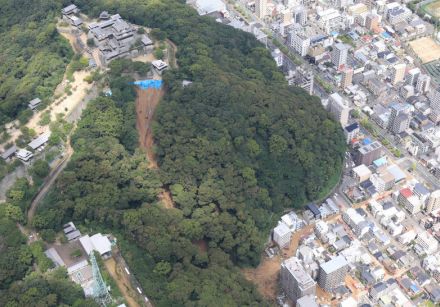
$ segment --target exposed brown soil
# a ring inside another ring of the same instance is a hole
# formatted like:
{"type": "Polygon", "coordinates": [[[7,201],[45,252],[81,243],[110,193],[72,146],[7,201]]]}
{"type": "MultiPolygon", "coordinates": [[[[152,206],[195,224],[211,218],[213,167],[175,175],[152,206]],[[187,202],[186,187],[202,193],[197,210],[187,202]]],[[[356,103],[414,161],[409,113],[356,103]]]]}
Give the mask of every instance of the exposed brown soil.
{"type": "MultiPolygon", "coordinates": [[[[164,94],[163,90],[152,89],[144,90],[137,88],[136,90],[137,94],[136,105],[137,121],[136,125],[139,135],[139,144],[141,148],[145,150],[149,164],[149,168],[155,169],[159,168],[156,160],[154,152],[154,139],[151,125],[153,121],[155,110],[164,94]]],[[[159,198],[166,209],[174,208],[174,204],[172,200],[171,193],[165,188],[164,191],[159,194],[159,198]]]]}
{"type": "Polygon", "coordinates": [[[140,307],[139,303],[133,298],[136,296],[136,290],[132,288],[130,283],[126,275],[122,273],[122,269],[118,266],[113,258],[106,259],[104,262],[106,269],[110,274],[113,279],[116,283],[123,296],[127,303],[131,307],[140,307]]]}

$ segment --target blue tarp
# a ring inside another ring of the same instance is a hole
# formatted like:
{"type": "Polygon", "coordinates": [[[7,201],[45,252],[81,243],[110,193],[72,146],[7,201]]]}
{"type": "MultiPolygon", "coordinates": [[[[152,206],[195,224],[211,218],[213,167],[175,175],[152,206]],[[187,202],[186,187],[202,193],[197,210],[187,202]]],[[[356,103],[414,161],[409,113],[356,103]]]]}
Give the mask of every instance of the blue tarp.
{"type": "Polygon", "coordinates": [[[372,143],[371,139],[367,138],[366,138],[362,141],[363,145],[367,145],[372,143]]]}
{"type": "Polygon", "coordinates": [[[140,88],[145,90],[151,88],[156,89],[160,89],[162,86],[162,80],[141,80],[131,83],[133,84],[139,86],[140,88]]]}

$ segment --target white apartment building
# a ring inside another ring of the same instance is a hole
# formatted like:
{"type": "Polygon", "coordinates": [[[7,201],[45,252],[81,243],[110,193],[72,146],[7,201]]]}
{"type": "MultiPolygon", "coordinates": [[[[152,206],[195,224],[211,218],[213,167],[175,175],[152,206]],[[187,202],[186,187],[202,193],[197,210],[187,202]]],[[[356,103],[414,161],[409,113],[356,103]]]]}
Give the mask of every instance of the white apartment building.
{"type": "Polygon", "coordinates": [[[346,64],[348,55],[349,46],[345,44],[341,43],[336,43],[331,54],[331,59],[333,64],[338,68],[341,66],[346,64]]]}
{"type": "Polygon", "coordinates": [[[429,90],[431,79],[431,77],[423,74],[419,76],[419,77],[416,84],[416,90],[421,93],[425,93],[429,90]]]}
{"type": "Polygon", "coordinates": [[[306,55],[309,49],[311,42],[309,37],[302,31],[296,30],[289,32],[289,39],[290,45],[299,55],[304,56],[306,55]]]}
{"type": "Polygon", "coordinates": [[[267,14],[267,0],[255,0],[255,14],[258,18],[263,19],[267,14]]]}
{"type": "Polygon", "coordinates": [[[424,232],[419,233],[416,239],[415,240],[416,244],[418,244],[426,254],[430,255],[437,251],[438,247],[438,241],[430,234],[426,231],[422,231],[424,232]]]}
{"type": "Polygon", "coordinates": [[[427,213],[430,213],[439,209],[440,209],[440,190],[435,190],[437,191],[432,192],[428,199],[426,209],[427,213]]]}
{"type": "Polygon", "coordinates": [[[398,84],[398,83],[403,81],[405,76],[406,64],[404,63],[400,63],[395,65],[391,68],[391,83],[394,85],[398,84]]]}
{"type": "Polygon", "coordinates": [[[328,34],[335,30],[340,30],[345,28],[344,19],[342,15],[341,15],[339,11],[333,8],[330,8],[325,10],[317,12],[318,16],[318,23],[321,29],[327,33],[328,34]]]}
{"type": "Polygon", "coordinates": [[[348,126],[347,125],[349,117],[350,108],[348,102],[337,93],[333,93],[333,94],[329,96],[329,100],[328,104],[329,112],[333,114],[336,120],[337,120],[341,123],[342,127],[348,126]]]}
{"type": "Polygon", "coordinates": [[[285,224],[281,222],[282,223],[279,223],[277,227],[274,228],[273,235],[273,239],[277,245],[281,248],[285,248],[289,246],[291,238],[291,232],[288,226],[285,224]]]}

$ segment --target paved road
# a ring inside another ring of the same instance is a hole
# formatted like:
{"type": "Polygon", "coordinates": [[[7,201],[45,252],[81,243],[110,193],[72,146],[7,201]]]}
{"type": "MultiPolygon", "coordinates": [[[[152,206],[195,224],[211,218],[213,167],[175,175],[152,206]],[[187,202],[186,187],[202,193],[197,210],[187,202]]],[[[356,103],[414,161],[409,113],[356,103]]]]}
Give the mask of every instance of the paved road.
{"type": "Polygon", "coordinates": [[[66,143],[67,145],[64,158],[63,158],[55,169],[53,169],[45,181],[42,186],[32,200],[28,214],[28,224],[30,224],[34,216],[38,206],[41,201],[46,195],[50,188],[51,188],[55,181],[64,169],[69,161],[73,153],[73,149],[70,145],[70,139],[68,139],[66,143]]]}

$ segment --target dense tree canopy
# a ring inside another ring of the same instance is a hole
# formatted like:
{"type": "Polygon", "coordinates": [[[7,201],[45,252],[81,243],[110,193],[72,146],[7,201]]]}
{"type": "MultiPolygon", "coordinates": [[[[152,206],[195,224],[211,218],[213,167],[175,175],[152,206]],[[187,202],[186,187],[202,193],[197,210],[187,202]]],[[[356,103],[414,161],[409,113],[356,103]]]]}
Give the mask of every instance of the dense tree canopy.
{"type": "Polygon", "coordinates": [[[41,229],[58,228],[69,219],[108,228],[121,235],[126,257],[145,290],[158,306],[183,305],[195,306],[214,305],[222,306],[265,305],[256,291],[241,275],[233,264],[254,265],[258,263],[267,231],[275,222],[283,208],[300,206],[325,194],[338,180],[344,149],[344,143],[340,126],[324,111],[316,97],[311,97],[302,90],[288,87],[267,50],[249,34],[219,24],[207,17],[199,17],[194,10],[176,0],[151,1],[139,0],[74,1],[88,14],[96,17],[102,9],[119,14],[135,23],[158,29],[160,36],[167,37],[177,44],[179,70],[165,73],[166,94],[157,111],[154,132],[160,170],[148,169],[145,155],[135,150],[134,118],[130,114],[133,110],[133,90],[129,85],[128,71],[118,61],[111,65],[110,84],[115,95],[111,98],[99,98],[89,104],[72,139],[75,152],[71,162],[34,219],[34,225],[41,229]],[[176,208],[166,210],[157,204],[158,195],[164,188],[171,192],[176,208]],[[181,82],[186,79],[194,82],[183,89],[181,82]]]}
{"type": "Polygon", "coordinates": [[[44,101],[51,97],[56,86],[61,82],[66,66],[73,54],[68,41],[61,37],[58,33],[55,26],[55,16],[60,14],[61,4],[54,0],[39,0],[35,1],[19,0],[0,0],[0,34],[1,38],[0,45],[0,125],[8,121],[16,119],[18,114],[21,121],[25,121],[31,114],[30,110],[26,110],[28,102],[32,99],[38,97],[44,101]]]}

